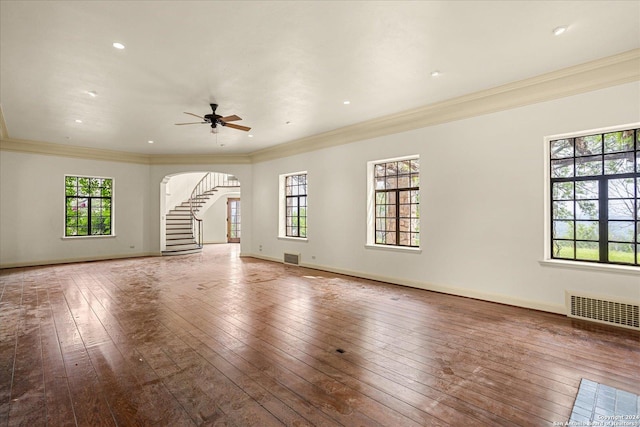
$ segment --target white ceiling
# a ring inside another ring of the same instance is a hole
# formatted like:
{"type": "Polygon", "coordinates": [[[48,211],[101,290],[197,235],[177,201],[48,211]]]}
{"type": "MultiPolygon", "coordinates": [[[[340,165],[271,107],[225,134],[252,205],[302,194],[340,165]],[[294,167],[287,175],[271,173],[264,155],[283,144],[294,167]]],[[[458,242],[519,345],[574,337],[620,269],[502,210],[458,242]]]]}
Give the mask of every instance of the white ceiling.
{"type": "Polygon", "coordinates": [[[640,47],[640,1],[245,1],[1,1],[0,6],[0,103],[10,138],[148,154],[243,154],[368,120],[593,60],[640,47]],[[237,114],[244,119],[236,123],[252,127],[250,134],[226,127],[213,135],[207,125],[175,126],[176,122],[198,121],[182,113],[209,114],[211,101],[219,104],[218,114],[237,114]],[[552,30],[561,24],[569,27],[562,36],[553,36],[552,30]],[[127,46],[123,51],[111,47],[117,41],[127,46]],[[442,72],[438,78],[429,76],[434,69],[442,72]],[[87,91],[97,91],[97,97],[88,96],[87,91]]]}

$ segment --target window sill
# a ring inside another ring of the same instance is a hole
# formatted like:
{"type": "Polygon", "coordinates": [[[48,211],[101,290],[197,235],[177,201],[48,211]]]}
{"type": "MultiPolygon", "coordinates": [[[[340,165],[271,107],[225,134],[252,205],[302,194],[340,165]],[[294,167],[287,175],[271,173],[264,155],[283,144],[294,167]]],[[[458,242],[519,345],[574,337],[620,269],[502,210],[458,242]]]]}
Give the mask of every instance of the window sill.
{"type": "Polygon", "coordinates": [[[283,236],[278,236],[278,239],[281,240],[297,241],[302,242],[307,242],[308,240],[308,238],[295,237],[283,236]]]}
{"type": "Polygon", "coordinates": [[[632,266],[605,264],[600,264],[576,261],[568,261],[552,259],[539,260],[539,264],[547,267],[564,268],[580,270],[588,270],[605,272],[623,274],[640,275],[640,268],[632,266]]]}
{"type": "Polygon", "coordinates": [[[61,237],[61,240],[74,240],[93,239],[114,238],[116,237],[115,233],[114,235],[100,235],[80,236],[65,236],[61,237]]]}
{"type": "Polygon", "coordinates": [[[366,244],[365,247],[366,249],[370,249],[386,251],[406,252],[411,253],[416,253],[418,254],[422,252],[421,248],[411,247],[398,246],[382,245],[370,244],[366,244]]]}

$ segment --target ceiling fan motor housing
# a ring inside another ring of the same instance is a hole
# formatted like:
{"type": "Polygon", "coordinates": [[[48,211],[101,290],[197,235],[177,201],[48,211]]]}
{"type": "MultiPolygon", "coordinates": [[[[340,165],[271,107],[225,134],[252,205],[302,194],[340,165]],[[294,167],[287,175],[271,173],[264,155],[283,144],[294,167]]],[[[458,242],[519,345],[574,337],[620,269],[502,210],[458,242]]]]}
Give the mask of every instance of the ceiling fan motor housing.
{"type": "Polygon", "coordinates": [[[223,124],[221,123],[217,120],[223,116],[216,114],[216,110],[218,106],[217,104],[210,104],[210,106],[212,110],[212,114],[208,114],[204,116],[205,121],[211,123],[211,127],[214,128],[216,127],[218,123],[223,124]]]}
{"type": "Polygon", "coordinates": [[[217,118],[218,116],[214,114],[208,114],[204,116],[204,118],[205,122],[210,123],[212,128],[215,128],[217,123],[216,124],[217,118]]]}

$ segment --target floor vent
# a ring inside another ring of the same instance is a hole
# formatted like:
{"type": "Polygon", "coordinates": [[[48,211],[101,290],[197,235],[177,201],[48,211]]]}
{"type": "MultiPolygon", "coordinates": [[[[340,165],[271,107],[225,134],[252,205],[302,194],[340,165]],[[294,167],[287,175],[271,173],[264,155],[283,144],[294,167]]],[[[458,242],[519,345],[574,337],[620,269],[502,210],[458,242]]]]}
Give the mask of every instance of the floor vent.
{"type": "Polygon", "coordinates": [[[633,329],[640,330],[640,304],[618,301],[613,301],[604,297],[581,295],[573,294],[567,291],[566,295],[568,316],[633,329]]]}
{"type": "Polygon", "coordinates": [[[284,253],[284,263],[287,264],[295,265],[299,265],[300,254],[286,253],[284,253]]]}

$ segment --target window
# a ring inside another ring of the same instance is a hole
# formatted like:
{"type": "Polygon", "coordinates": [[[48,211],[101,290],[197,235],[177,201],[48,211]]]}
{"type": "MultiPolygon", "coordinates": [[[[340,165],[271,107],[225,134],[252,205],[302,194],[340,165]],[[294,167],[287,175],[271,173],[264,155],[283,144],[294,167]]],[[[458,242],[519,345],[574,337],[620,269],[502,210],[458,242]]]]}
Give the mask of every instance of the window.
{"type": "Polygon", "coordinates": [[[73,176],[65,176],[65,236],[84,236],[113,235],[112,216],[112,196],[113,180],[109,178],[104,178],[73,176]]]}
{"type": "Polygon", "coordinates": [[[613,264],[640,265],[640,206],[638,201],[640,194],[640,129],[627,129],[549,140],[550,156],[550,250],[551,258],[613,264]]]}
{"type": "Polygon", "coordinates": [[[307,238],[307,177],[306,173],[298,174],[285,176],[284,188],[285,190],[285,236],[290,237],[294,237],[307,238]]]}
{"type": "Polygon", "coordinates": [[[240,243],[241,235],[241,203],[239,198],[228,198],[227,205],[227,243],[240,243]]]}
{"type": "Polygon", "coordinates": [[[375,244],[410,247],[420,247],[419,176],[419,158],[406,158],[402,159],[373,162],[373,184],[375,205],[374,209],[375,215],[374,228],[375,244]]]}

